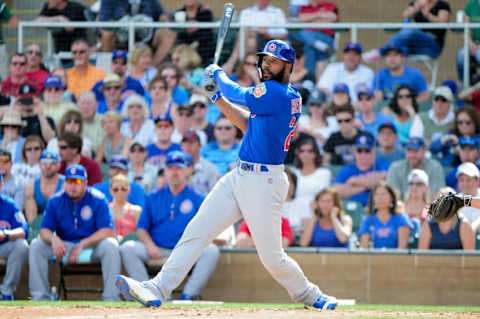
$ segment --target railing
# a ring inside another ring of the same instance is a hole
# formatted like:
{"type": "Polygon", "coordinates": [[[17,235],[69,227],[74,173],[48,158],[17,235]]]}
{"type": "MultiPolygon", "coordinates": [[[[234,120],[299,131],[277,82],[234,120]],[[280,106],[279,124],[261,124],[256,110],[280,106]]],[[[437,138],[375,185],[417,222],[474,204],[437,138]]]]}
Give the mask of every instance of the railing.
{"type": "MultiPolygon", "coordinates": [[[[463,30],[463,42],[464,52],[469,52],[470,29],[480,28],[480,23],[288,23],[283,25],[259,23],[260,24],[241,24],[237,22],[231,24],[231,29],[239,29],[239,36],[241,40],[244,40],[246,35],[245,30],[252,27],[259,28],[278,28],[297,29],[314,28],[333,29],[339,31],[350,31],[350,40],[357,43],[358,35],[358,30],[374,29],[395,30],[406,28],[435,29],[463,30]]],[[[191,23],[163,22],[144,23],[138,22],[134,23],[102,22],[27,22],[23,21],[19,23],[18,32],[18,49],[20,53],[23,49],[23,37],[25,28],[39,28],[62,27],[85,28],[124,28],[128,27],[129,32],[128,43],[128,48],[131,50],[134,46],[136,28],[176,28],[180,29],[187,28],[219,28],[219,22],[191,23]]],[[[464,54],[464,68],[463,81],[465,86],[469,86],[470,81],[469,76],[469,54],[464,54]]],[[[49,35],[47,45],[47,55],[53,54],[53,46],[49,35]]],[[[240,57],[243,57],[245,53],[244,41],[241,41],[240,52],[240,57]]]]}

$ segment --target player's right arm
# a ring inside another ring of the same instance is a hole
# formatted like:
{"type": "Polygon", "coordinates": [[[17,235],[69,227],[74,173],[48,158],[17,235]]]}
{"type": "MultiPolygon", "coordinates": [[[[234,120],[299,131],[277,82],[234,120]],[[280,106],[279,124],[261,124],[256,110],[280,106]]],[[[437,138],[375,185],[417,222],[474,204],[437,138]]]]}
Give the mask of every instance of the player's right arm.
{"type": "Polygon", "coordinates": [[[244,134],[247,128],[248,119],[250,115],[250,112],[235,105],[231,103],[227,99],[223,98],[218,99],[215,103],[220,109],[225,116],[238,128],[239,128],[244,134]]]}

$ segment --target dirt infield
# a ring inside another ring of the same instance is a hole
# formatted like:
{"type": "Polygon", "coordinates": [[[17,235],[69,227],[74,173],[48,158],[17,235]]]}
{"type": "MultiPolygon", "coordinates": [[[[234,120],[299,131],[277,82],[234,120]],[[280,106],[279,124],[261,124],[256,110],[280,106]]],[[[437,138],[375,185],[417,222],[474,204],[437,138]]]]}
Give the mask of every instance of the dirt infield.
{"type": "Polygon", "coordinates": [[[48,306],[4,306],[0,308],[3,318],[21,319],[26,318],[30,319],[39,318],[73,319],[130,318],[136,319],[157,318],[166,318],[170,319],[183,318],[206,318],[210,319],[225,318],[243,319],[270,318],[274,319],[281,318],[298,319],[321,318],[373,318],[377,317],[406,318],[480,318],[480,313],[456,312],[426,312],[404,311],[344,310],[343,309],[327,312],[323,312],[311,309],[280,309],[236,308],[225,308],[211,307],[207,308],[177,307],[163,307],[154,309],[140,308],[81,306],[64,307],[48,306]]]}

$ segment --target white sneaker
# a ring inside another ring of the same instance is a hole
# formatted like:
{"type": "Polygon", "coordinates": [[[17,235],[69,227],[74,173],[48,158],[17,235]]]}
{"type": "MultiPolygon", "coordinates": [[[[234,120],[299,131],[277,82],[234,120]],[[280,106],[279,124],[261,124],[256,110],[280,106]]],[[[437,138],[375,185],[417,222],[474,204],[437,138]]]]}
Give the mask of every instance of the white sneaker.
{"type": "Polygon", "coordinates": [[[116,287],[120,290],[120,293],[128,299],[136,301],[147,307],[157,307],[161,306],[161,300],[157,296],[153,294],[151,290],[147,288],[144,284],[128,277],[121,275],[117,275],[115,283],[116,287]]]}

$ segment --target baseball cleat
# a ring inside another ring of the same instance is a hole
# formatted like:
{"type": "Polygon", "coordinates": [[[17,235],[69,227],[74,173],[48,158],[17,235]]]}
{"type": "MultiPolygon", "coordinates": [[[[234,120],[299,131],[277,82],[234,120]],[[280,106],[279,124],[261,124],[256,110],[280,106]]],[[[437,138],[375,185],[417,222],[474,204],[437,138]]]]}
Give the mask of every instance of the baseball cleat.
{"type": "Polygon", "coordinates": [[[337,298],[323,294],[321,294],[312,306],[315,308],[323,310],[331,310],[335,309],[338,304],[337,298]]]}
{"type": "Polygon", "coordinates": [[[156,296],[142,283],[128,277],[121,275],[117,275],[115,283],[116,286],[124,297],[129,300],[134,300],[138,302],[147,307],[157,307],[161,306],[161,300],[156,296]]]}

